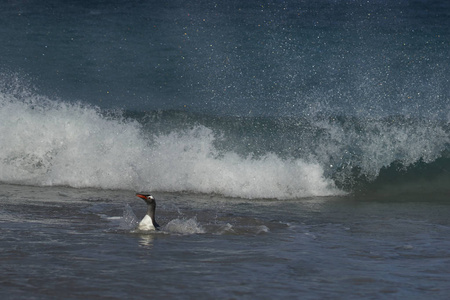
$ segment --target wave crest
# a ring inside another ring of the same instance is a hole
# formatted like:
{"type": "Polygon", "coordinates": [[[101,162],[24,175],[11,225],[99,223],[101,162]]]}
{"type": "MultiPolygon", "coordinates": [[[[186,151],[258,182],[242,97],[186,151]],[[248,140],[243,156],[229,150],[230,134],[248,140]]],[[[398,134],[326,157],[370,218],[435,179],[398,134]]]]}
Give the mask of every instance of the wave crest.
{"type": "Polygon", "coordinates": [[[316,162],[309,162],[302,159],[284,159],[272,153],[257,157],[250,155],[244,157],[232,151],[219,151],[214,144],[215,138],[212,129],[200,125],[163,134],[145,131],[140,123],[134,120],[126,119],[117,114],[113,116],[102,113],[98,108],[75,103],[66,103],[29,95],[24,99],[3,93],[1,98],[0,127],[2,138],[0,149],[0,181],[9,183],[39,185],[65,185],[75,187],[94,187],[108,189],[156,190],[173,192],[186,191],[198,193],[215,193],[234,197],[257,198],[276,198],[280,199],[341,194],[331,179],[325,178],[322,167],[316,162]]]}

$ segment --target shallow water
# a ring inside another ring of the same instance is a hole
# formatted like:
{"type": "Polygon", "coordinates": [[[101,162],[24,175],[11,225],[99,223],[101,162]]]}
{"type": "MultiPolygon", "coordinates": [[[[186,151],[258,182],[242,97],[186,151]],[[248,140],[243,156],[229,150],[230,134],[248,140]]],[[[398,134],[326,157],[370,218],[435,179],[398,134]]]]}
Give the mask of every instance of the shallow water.
{"type": "Polygon", "coordinates": [[[0,294],[3,299],[92,298],[146,298],[150,297],[270,299],[274,297],[312,299],[324,298],[345,299],[378,298],[446,299],[450,290],[448,283],[450,278],[450,206],[444,202],[381,201],[382,199],[366,201],[351,196],[343,197],[310,198],[290,201],[232,199],[216,196],[188,194],[157,194],[157,219],[162,227],[162,231],[147,233],[134,231],[130,217],[141,218],[145,212],[145,204],[130,191],[120,191],[2,185],[0,191],[1,252],[0,294]]]}

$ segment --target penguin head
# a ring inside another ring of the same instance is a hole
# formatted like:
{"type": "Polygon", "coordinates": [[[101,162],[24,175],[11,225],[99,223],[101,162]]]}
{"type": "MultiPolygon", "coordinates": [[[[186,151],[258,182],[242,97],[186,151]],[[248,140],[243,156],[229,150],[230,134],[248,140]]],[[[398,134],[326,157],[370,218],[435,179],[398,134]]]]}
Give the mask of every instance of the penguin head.
{"type": "Polygon", "coordinates": [[[136,193],[136,196],[142,199],[148,204],[150,205],[151,204],[155,204],[155,198],[151,195],[150,194],[136,193]]]}

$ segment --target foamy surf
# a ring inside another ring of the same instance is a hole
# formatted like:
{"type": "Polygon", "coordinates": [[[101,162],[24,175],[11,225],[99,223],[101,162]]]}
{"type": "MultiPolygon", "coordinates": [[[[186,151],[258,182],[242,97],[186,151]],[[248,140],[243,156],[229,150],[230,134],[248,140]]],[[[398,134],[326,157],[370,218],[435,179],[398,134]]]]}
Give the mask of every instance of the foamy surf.
{"type": "MultiPolygon", "coordinates": [[[[205,118],[189,114],[114,112],[102,110],[96,106],[54,100],[26,91],[17,80],[18,88],[2,89],[0,95],[0,133],[2,137],[0,145],[0,181],[22,185],[86,187],[109,189],[142,190],[212,194],[252,199],[290,199],[320,196],[337,196],[378,179],[387,170],[395,169],[411,171],[414,178],[411,185],[415,185],[417,170],[426,167],[439,184],[447,178],[448,147],[450,140],[447,120],[410,118],[400,116],[372,119],[342,116],[325,118],[314,115],[308,118],[288,119],[270,119],[240,118],[216,119],[212,116],[205,118]],[[434,167],[442,159],[445,167],[434,167]]],[[[401,178],[401,171],[393,176],[401,178]]]]}
{"type": "Polygon", "coordinates": [[[216,138],[213,130],[202,125],[178,130],[165,134],[145,131],[138,121],[125,119],[118,114],[111,116],[94,107],[77,103],[66,103],[28,94],[13,94],[3,93],[0,98],[0,131],[2,138],[0,149],[0,181],[7,183],[50,186],[92,187],[106,189],[148,190],[174,192],[187,191],[197,193],[214,193],[232,197],[255,198],[275,198],[279,199],[334,195],[343,193],[334,185],[332,180],[325,177],[320,163],[306,161],[302,159],[284,159],[270,152],[258,158],[251,155],[244,157],[231,151],[225,152],[218,150],[214,144],[216,138]]]}

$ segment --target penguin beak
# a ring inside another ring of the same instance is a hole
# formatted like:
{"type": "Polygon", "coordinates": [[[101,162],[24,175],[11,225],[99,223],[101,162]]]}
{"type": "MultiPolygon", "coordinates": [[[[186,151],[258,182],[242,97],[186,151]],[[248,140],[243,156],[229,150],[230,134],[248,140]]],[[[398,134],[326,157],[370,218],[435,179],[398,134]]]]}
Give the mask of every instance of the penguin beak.
{"type": "Polygon", "coordinates": [[[147,197],[141,194],[138,194],[137,192],[136,196],[143,199],[143,200],[147,200],[147,197]]]}

